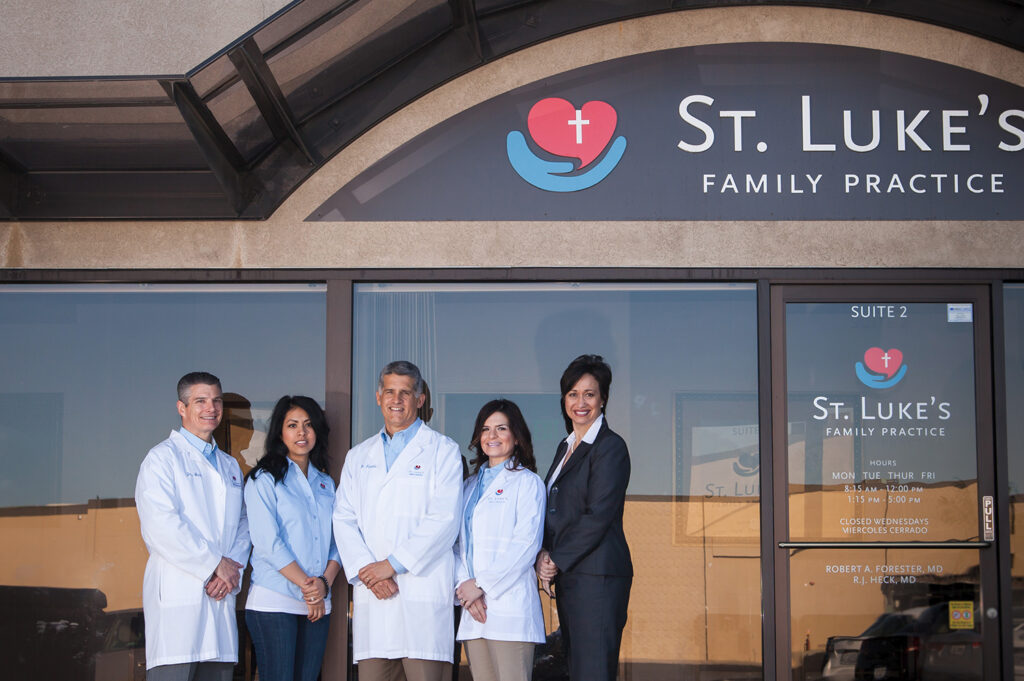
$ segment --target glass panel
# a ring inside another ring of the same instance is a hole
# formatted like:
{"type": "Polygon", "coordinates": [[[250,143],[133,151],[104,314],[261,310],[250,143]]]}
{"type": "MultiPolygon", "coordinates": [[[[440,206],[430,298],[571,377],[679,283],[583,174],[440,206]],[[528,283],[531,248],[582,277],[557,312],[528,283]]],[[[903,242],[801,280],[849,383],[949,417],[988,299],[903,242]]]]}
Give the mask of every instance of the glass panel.
{"type": "MultiPolygon", "coordinates": [[[[570,360],[582,353],[602,353],[615,372],[608,407],[608,420],[631,447],[632,469],[624,523],[636,570],[621,654],[623,678],[667,678],[738,679],[761,678],[759,471],[756,342],[756,292],[754,286],[564,284],[470,285],[357,285],[354,310],[353,443],[371,436],[381,428],[381,415],[374,398],[378,370],[389,361],[408,358],[421,368],[430,387],[434,413],[430,424],[461,443],[465,455],[478,408],[497,395],[517,401],[531,427],[541,476],[548,471],[558,441],[566,435],[559,408],[559,377],[570,360]]],[[[540,656],[535,678],[554,678],[565,673],[562,658],[540,656]]],[[[559,625],[552,604],[544,602],[549,633],[559,625]]]]}
{"type": "Polygon", "coordinates": [[[243,157],[250,161],[273,145],[274,139],[266,122],[256,105],[249,91],[241,80],[239,80],[206,102],[210,110],[243,157]]]}
{"type": "MultiPolygon", "coordinates": [[[[286,97],[296,118],[301,121],[313,113],[366,81],[385,67],[408,55],[451,28],[451,11],[448,3],[441,0],[365,0],[353,4],[296,42],[268,57],[268,65],[286,97]]],[[[257,35],[258,42],[264,36],[257,35]]]]}
{"type": "Polygon", "coordinates": [[[894,304],[790,303],[786,309],[788,412],[789,537],[794,541],[850,541],[973,540],[978,538],[978,502],[972,305],[966,304],[924,303],[894,304]]]}
{"type": "Polygon", "coordinates": [[[132,79],[28,82],[0,82],[0,139],[4,140],[4,153],[27,170],[121,169],[158,168],[162,170],[207,168],[202,154],[179,113],[157,81],[132,79]]]}
{"type": "Polygon", "coordinates": [[[228,83],[239,78],[238,74],[228,55],[224,54],[203,65],[197,70],[189,74],[189,80],[199,97],[205,100],[216,90],[223,87],[228,83]]]}
{"type": "Polygon", "coordinates": [[[339,12],[344,5],[353,4],[353,0],[345,0],[341,3],[336,0],[304,0],[300,2],[294,2],[284,8],[269,21],[257,29],[254,35],[255,41],[264,54],[274,51],[279,45],[305,30],[331,13],[339,12]]]}
{"type": "Polygon", "coordinates": [[[123,286],[0,286],[0,456],[3,462],[0,492],[0,656],[15,668],[10,678],[141,680],[145,667],[141,595],[146,555],[133,498],[138,468],[147,451],[181,423],[175,408],[177,379],[190,370],[210,370],[221,378],[225,392],[225,415],[215,438],[247,470],[259,456],[272,404],[284,393],[303,393],[324,401],[325,295],[324,286],[183,286],[127,285],[123,286]]]}
{"type": "Polygon", "coordinates": [[[161,106],[64,107],[0,110],[0,136],[5,138],[4,152],[29,171],[50,170],[127,170],[153,168],[164,170],[208,168],[199,148],[176,108],[168,102],[161,106]]]}
{"type": "Polygon", "coordinates": [[[790,552],[791,623],[793,679],[809,680],[816,679],[935,681],[942,679],[965,681],[982,680],[982,643],[978,551],[970,550],[870,549],[831,551],[810,549],[790,552]]]}
{"type": "Polygon", "coordinates": [[[1024,420],[1020,416],[1024,411],[1024,309],[1024,285],[1005,286],[1004,293],[1005,330],[1006,401],[1010,515],[1011,551],[1014,558],[1011,564],[1013,610],[1012,614],[1013,634],[1014,679],[1024,680],[1024,561],[1018,559],[1024,552],[1024,471],[1024,420]]]}

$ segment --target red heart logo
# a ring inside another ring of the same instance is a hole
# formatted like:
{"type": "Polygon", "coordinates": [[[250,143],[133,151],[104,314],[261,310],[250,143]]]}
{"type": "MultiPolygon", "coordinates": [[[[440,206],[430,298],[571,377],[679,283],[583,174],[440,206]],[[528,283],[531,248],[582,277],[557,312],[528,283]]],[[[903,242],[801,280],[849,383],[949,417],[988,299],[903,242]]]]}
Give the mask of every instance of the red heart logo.
{"type": "Polygon", "coordinates": [[[864,363],[870,371],[880,374],[884,374],[887,378],[891,378],[901,367],[903,359],[903,355],[900,350],[893,348],[886,351],[877,347],[872,347],[865,352],[864,357],[864,363]]]}
{"type": "Polygon", "coordinates": [[[617,124],[617,112],[608,104],[601,101],[588,101],[578,111],[570,101],[559,98],[547,98],[535,103],[528,115],[528,129],[534,141],[543,149],[555,155],[580,159],[582,169],[599,156],[608,145],[617,124]]]}

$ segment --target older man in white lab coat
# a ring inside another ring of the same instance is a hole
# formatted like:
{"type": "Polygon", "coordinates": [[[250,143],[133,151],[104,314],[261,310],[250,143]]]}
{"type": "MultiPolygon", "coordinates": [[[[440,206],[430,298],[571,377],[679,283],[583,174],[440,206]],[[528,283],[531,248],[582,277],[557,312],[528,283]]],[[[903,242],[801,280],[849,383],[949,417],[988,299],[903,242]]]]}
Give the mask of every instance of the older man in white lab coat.
{"type": "Polygon", "coordinates": [[[150,555],[145,571],[143,589],[146,642],[147,681],[230,681],[237,658],[238,640],[235,606],[243,566],[249,557],[250,541],[242,494],[243,477],[237,461],[219,449],[211,436],[221,421],[223,404],[219,379],[207,372],[192,372],[179,380],[177,407],[183,426],[149,451],[140,468],[135,495],[142,535],[150,555]]]}
{"type": "Polygon", "coordinates": [[[458,444],[425,425],[416,415],[424,400],[423,380],[418,369],[408,361],[392,362],[381,371],[376,398],[384,419],[384,429],[348,452],[343,468],[335,502],[334,531],[346,576],[354,587],[353,638],[354,657],[359,666],[360,681],[439,681],[450,678],[454,644],[453,602],[454,556],[452,549],[459,529],[458,513],[461,505],[462,462],[458,444]]]}

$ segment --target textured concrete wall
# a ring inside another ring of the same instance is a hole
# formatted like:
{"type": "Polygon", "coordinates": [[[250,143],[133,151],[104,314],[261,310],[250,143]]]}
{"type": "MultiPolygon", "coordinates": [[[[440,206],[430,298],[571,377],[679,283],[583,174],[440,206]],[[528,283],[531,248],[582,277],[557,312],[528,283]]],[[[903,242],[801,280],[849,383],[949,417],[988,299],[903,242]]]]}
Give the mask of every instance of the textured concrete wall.
{"type": "Polygon", "coordinates": [[[0,77],[86,76],[111,75],[169,75],[184,74],[289,3],[284,0],[0,0],[0,77]]]}
{"type": "Polygon", "coordinates": [[[866,13],[795,7],[746,7],[688,11],[616,23],[560,38],[509,56],[443,86],[387,119],[349,146],[295,192],[266,222],[29,223],[0,225],[0,262],[8,267],[37,268],[238,268],[523,267],[529,266],[650,267],[1024,267],[1024,222],[801,222],[548,222],[303,223],[303,218],[357,173],[421,132],[474,104],[554,73],[636,53],[701,44],[758,41],[818,42],[881,49],[950,63],[1024,86],[1024,53],[935,26],[866,13]]]}

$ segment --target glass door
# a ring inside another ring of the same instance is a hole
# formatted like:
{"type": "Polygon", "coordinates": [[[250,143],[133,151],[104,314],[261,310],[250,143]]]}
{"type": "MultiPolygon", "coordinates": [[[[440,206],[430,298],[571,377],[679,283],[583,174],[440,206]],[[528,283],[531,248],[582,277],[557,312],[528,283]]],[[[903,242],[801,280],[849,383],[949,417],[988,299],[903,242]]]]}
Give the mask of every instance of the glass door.
{"type": "Polygon", "coordinates": [[[776,679],[831,679],[931,681],[942,679],[979,680],[999,678],[997,588],[993,504],[993,462],[989,301],[986,287],[958,286],[815,287],[783,286],[772,289],[773,460],[777,646],[776,679]]]}

